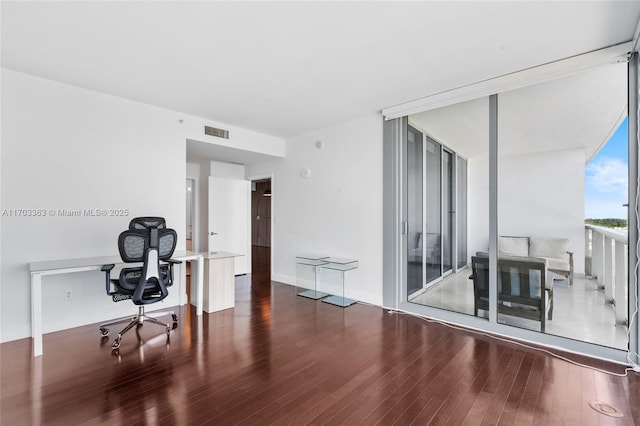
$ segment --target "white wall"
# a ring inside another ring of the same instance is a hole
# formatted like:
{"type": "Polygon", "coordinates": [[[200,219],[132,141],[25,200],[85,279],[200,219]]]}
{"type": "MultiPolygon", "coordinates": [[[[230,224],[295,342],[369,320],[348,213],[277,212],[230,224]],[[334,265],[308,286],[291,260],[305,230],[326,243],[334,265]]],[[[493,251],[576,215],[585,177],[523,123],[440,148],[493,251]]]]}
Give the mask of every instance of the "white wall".
{"type": "Polygon", "coordinates": [[[287,140],[287,158],[247,166],[247,176],[260,176],[273,174],[272,186],[273,246],[272,251],[273,263],[272,276],[274,280],[295,285],[296,277],[296,255],[308,253],[319,253],[334,256],[354,258],[360,261],[358,269],[346,273],[346,296],[371,303],[382,304],[382,119],[378,113],[287,140]],[[301,172],[304,167],[311,170],[310,178],[302,177],[301,172]],[[315,144],[319,139],[325,143],[324,149],[318,149],[315,144]]]}
{"type": "MultiPolygon", "coordinates": [[[[584,273],[584,149],[575,149],[513,156],[500,156],[498,160],[498,235],[504,235],[567,238],[571,239],[571,248],[574,253],[574,270],[578,273],[584,273]]],[[[477,251],[486,251],[488,244],[488,160],[484,158],[474,158],[469,161],[469,191],[470,245],[469,255],[473,255],[477,251]]]]}
{"type": "Polygon", "coordinates": [[[205,251],[207,248],[208,212],[207,202],[208,192],[208,185],[209,165],[210,161],[206,159],[190,159],[187,163],[187,178],[193,179],[195,183],[194,193],[195,199],[193,238],[193,251],[205,251]]]}
{"type": "Polygon", "coordinates": [[[210,161],[210,176],[237,179],[245,179],[245,167],[244,165],[215,161],[210,161]]]}
{"type": "Polygon", "coordinates": [[[468,248],[468,261],[479,251],[485,252],[488,250],[489,238],[489,166],[488,157],[468,158],[468,248]]]}
{"type": "MultiPolygon", "coordinates": [[[[186,139],[195,137],[196,130],[210,123],[202,119],[8,70],[2,68],[2,120],[1,197],[2,209],[129,209],[126,217],[20,217],[2,216],[1,314],[0,342],[30,336],[30,304],[29,263],[44,260],[87,257],[117,254],[117,237],[133,216],[148,215],[165,216],[168,224],[178,232],[178,250],[185,247],[185,213],[186,139]]],[[[44,332],[131,314],[134,305],[126,302],[115,304],[104,293],[104,276],[97,272],[43,278],[44,332]],[[73,290],[73,301],[63,301],[64,290],[73,290]]],[[[232,127],[237,145],[252,146],[259,143],[259,134],[232,127]]],[[[264,135],[265,146],[275,145],[274,152],[284,151],[284,140],[278,145],[273,137],[264,135]]],[[[178,296],[175,291],[164,306],[176,305],[178,296]]]]}
{"type": "Polygon", "coordinates": [[[198,142],[203,142],[222,147],[227,147],[232,149],[257,153],[280,157],[284,157],[286,153],[284,140],[274,136],[264,134],[234,126],[190,116],[181,113],[180,116],[183,120],[183,131],[186,139],[198,142]],[[229,138],[225,139],[204,134],[204,125],[225,129],[229,131],[229,138]]]}
{"type": "Polygon", "coordinates": [[[579,273],[584,273],[584,165],[585,149],[567,150],[498,158],[498,231],[500,235],[526,235],[544,237],[567,238],[571,239],[571,249],[574,253],[574,270],[579,273]]]}

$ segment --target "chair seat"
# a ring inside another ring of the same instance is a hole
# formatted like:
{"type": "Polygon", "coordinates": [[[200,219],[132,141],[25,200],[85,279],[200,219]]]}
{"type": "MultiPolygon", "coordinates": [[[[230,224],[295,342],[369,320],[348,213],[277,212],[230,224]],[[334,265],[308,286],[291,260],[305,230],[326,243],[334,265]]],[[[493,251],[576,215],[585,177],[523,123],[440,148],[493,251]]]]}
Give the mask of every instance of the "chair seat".
{"type": "Polygon", "coordinates": [[[556,258],[549,258],[545,257],[544,259],[547,261],[547,265],[548,269],[555,270],[570,272],[570,264],[568,260],[556,258]]]}

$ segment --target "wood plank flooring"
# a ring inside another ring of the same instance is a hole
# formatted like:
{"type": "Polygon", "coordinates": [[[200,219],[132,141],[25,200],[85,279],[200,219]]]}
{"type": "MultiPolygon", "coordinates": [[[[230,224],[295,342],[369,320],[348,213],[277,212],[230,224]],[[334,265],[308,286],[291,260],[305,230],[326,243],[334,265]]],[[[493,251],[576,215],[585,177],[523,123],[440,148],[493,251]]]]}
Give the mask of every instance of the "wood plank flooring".
{"type": "MultiPolygon", "coordinates": [[[[30,338],[0,345],[1,379],[0,425],[152,424],[175,425],[359,424],[406,425],[478,425],[499,424],[528,425],[561,424],[590,425],[640,425],[640,375],[631,372],[628,377],[616,377],[570,364],[547,354],[404,315],[392,314],[379,308],[358,304],[344,308],[297,296],[293,287],[269,281],[269,253],[253,252],[261,274],[237,278],[236,309],[196,317],[193,308],[180,307],[180,325],[172,332],[169,345],[160,328],[148,324],[125,335],[118,355],[111,352],[110,339],[101,341],[95,324],[49,334],[44,337],[44,356],[32,359],[30,338]],[[606,402],[621,410],[625,417],[617,419],[597,413],[587,405],[591,399],[606,402]]],[[[622,373],[623,367],[573,355],[577,361],[622,373]]]]}

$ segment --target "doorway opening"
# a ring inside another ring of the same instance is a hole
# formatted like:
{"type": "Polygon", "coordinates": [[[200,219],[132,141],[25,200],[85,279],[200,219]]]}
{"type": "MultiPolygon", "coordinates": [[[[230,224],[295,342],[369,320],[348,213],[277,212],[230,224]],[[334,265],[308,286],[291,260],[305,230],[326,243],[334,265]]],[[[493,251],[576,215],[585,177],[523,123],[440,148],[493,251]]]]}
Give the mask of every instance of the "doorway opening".
{"type": "MultiPolygon", "coordinates": [[[[186,244],[185,246],[187,251],[193,251],[193,242],[195,218],[195,179],[186,178],[186,244]]],[[[191,272],[191,262],[186,262],[186,290],[188,303],[190,303],[191,288],[190,284],[191,272]]]]}
{"type": "Polygon", "coordinates": [[[251,185],[251,231],[252,261],[251,270],[254,277],[263,277],[266,283],[270,283],[271,247],[271,193],[272,189],[271,184],[271,178],[252,180],[251,185]]]}

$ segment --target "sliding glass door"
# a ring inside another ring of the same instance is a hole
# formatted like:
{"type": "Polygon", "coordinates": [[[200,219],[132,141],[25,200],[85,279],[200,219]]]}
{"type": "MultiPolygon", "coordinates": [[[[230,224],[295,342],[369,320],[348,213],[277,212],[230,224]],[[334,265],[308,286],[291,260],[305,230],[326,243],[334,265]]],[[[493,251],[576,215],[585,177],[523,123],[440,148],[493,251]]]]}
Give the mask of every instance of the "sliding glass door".
{"type": "Polygon", "coordinates": [[[464,268],[467,264],[467,258],[468,254],[467,249],[467,161],[458,155],[456,158],[456,207],[455,211],[459,219],[456,222],[457,260],[457,269],[464,268]]]}
{"type": "Polygon", "coordinates": [[[426,269],[425,284],[432,282],[442,275],[442,190],[442,175],[441,171],[442,163],[442,150],[441,145],[428,138],[426,138],[425,202],[425,208],[426,218],[424,235],[426,248],[426,269]]]}
{"type": "Polygon", "coordinates": [[[406,223],[407,243],[407,296],[411,298],[441,280],[441,278],[466,265],[466,244],[466,161],[459,161],[454,152],[426,135],[424,131],[415,126],[408,125],[405,150],[406,156],[406,205],[407,219],[406,223]],[[461,204],[462,215],[456,215],[457,204],[461,204]],[[462,255],[464,259],[457,261],[458,255],[462,255]],[[463,172],[455,172],[459,168],[463,168],[463,172]]]}
{"type": "Polygon", "coordinates": [[[453,254],[454,240],[455,206],[454,193],[454,157],[453,153],[447,150],[443,149],[442,154],[442,251],[442,271],[443,275],[450,273],[453,269],[453,264],[454,252],[453,254]]]}
{"type": "Polygon", "coordinates": [[[578,70],[563,76],[457,104],[448,104],[399,118],[390,117],[385,123],[384,156],[384,272],[383,299],[386,306],[503,335],[621,362],[638,362],[637,275],[634,270],[638,256],[638,147],[640,64],[637,52],[631,58],[578,70]],[[407,287],[407,259],[400,247],[417,252],[418,273],[407,287]],[[421,151],[407,147],[407,125],[411,123],[416,141],[422,140],[421,151]],[[407,211],[406,197],[414,197],[414,210],[407,211]],[[407,172],[407,159],[421,166],[407,172]],[[413,187],[405,185],[410,172],[413,187]],[[602,228],[606,223],[615,224],[615,228],[602,228]]]}
{"type": "Polygon", "coordinates": [[[424,178],[423,155],[423,133],[408,125],[407,135],[406,158],[407,164],[406,168],[407,208],[407,291],[409,296],[423,289],[424,278],[424,263],[423,218],[423,182],[424,178]]]}

